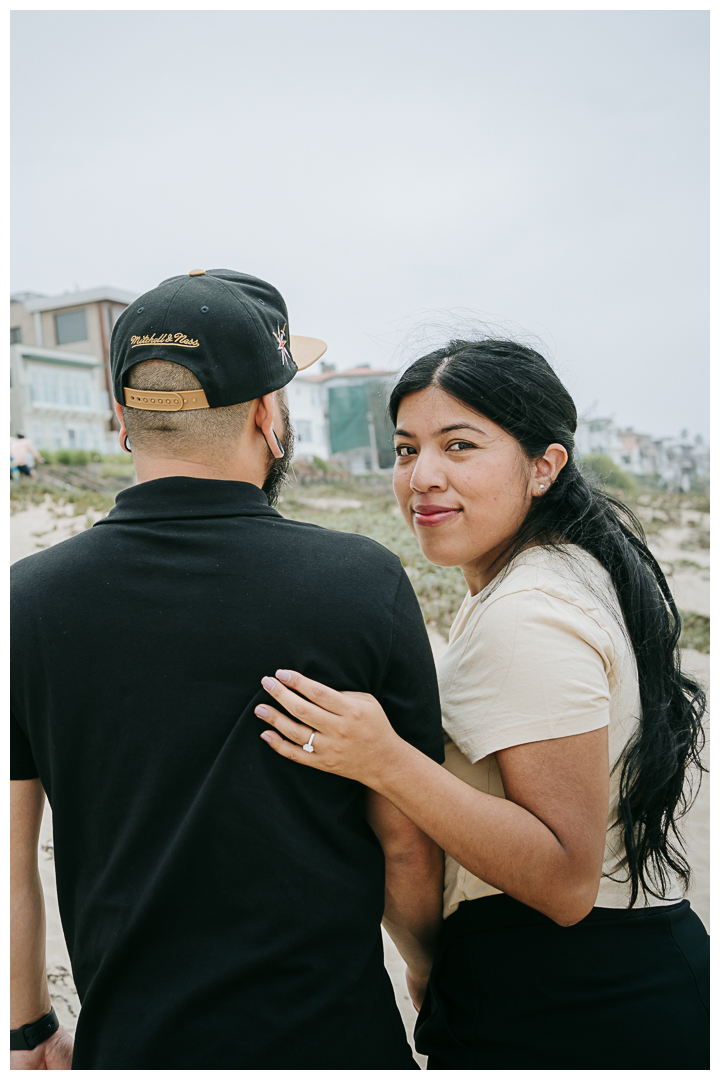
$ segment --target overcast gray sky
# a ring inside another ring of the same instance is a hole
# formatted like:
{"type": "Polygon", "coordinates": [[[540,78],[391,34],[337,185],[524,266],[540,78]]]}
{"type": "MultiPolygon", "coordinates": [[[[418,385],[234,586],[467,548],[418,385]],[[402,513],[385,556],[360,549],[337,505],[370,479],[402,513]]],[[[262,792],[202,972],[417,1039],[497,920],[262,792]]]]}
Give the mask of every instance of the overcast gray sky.
{"type": "Polygon", "coordinates": [[[708,13],[704,12],[238,12],[36,11],[13,13],[12,99],[14,144],[12,289],[55,293],[107,283],[142,293],[164,278],[197,267],[229,267],[267,278],[286,296],[292,331],[325,338],[335,364],[387,367],[409,358],[418,335],[432,346],[452,328],[481,323],[540,341],[579,405],[654,434],[708,433],[708,13]]]}

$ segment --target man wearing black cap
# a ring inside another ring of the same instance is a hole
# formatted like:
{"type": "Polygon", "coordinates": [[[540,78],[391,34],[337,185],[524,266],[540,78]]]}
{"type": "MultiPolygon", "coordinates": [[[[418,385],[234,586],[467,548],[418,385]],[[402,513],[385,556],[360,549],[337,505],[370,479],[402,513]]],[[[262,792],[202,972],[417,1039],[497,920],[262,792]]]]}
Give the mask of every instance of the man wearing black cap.
{"type": "Polygon", "coordinates": [[[408,982],[419,1000],[440,918],[442,859],[434,844],[391,805],[353,782],[318,770],[298,770],[264,744],[253,708],[267,698],[259,683],[265,673],[287,666],[340,690],[370,692],[380,700],[399,734],[438,761],[444,754],[434,665],[416,599],[397,558],[368,539],[284,519],[273,507],[293,443],[282,388],[325,350],[322,341],[290,337],[285,303],[273,286],[247,275],[219,269],[174,277],[140,298],[117,320],[110,359],[123,445],[134,454],[138,484],[119,494],[115,508],[93,529],[15,564],[13,569],[12,828],[13,832],[11,1067],[95,1069],[398,1069],[415,1067],[383,964],[380,921],[383,916],[408,964],[408,982]],[[45,791],[52,806],[59,907],[82,1007],[74,1048],[49,1007],[44,971],[44,923],[36,844],[45,791]]]}

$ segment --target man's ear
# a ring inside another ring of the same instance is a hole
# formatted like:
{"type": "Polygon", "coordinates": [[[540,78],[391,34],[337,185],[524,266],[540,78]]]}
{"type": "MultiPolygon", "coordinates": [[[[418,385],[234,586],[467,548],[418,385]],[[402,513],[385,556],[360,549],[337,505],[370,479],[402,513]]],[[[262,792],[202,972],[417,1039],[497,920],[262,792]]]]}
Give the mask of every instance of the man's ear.
{"type": "Polygon", "coordinates": [[[259,399],[255,417],[255,423],[262,433],[273,457],[277,459],[284,457],[284,452],[279,445],[273,427],[275,419],[277,402],[276,393],[272,392],[263,396],[259,399]]]}
{"type": "Polygon", "coordinates": [[[121,426],[119,434],[119,439],[120,445],[124,452],[130,452],[126,450],[125,441],[127,437],[127,433],[121,404],[116,401],[114,403],[115,412],[121,426]]]}

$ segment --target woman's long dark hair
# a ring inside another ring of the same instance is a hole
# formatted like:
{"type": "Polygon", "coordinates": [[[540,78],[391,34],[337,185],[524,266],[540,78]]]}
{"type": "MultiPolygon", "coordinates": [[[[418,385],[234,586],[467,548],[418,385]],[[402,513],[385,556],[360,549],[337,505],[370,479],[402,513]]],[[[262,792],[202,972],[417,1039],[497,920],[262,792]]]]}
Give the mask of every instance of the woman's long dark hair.
{"type": "Polygon", "coordinates": [[[502,427],[518,441],[529,460],[542,456],[551,442],[563,444],[569,460],[545,495],[534,499],[527,516],[511,544],[506,566],[531,542],[558,548],[558,541],[576,544],[594,556],[611,576],[637,664],[642,713],[636,733],[625,748],[616,767],[621,769],[618,820],[626,853],[625,869],[631,884],[631,907],[640,892],[662,898],[673,871],[687,888],[691,874],[676,823],[694,801],[690,770],[704,771],[699,757],[704,744],[702,721],[707,701],[700,685],[681,671],[679,647],[681,620],[663,573],[649,550],[639,521],[623,503],[588,482],[574,461],[574,436],[578,417],[571,397],[546,360],[532,349],[510,341],[489,339],[474,342],[458,340],[414,362],[397,381],[388,404],[394,425],[401,400],[433,384],[502,427]]]}

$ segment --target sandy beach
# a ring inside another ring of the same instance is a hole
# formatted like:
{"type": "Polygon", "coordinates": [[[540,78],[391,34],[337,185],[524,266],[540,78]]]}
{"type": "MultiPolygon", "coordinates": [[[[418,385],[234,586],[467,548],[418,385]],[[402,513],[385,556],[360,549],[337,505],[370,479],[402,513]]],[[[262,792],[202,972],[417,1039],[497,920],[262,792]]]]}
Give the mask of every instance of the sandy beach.
{"type": "MultiPolygon", "coordinates": [[[[40,839],[40,868],[46,901],[47,923],[47,966],[51,999],[64,1026],[74,1032],[80,1007],[73,983],[57,905],[52,842],[52,821],[50,811],[46,804],[40,839]]],[[[669,580],[680,609],[709,615],[709,551],[692,551],[692,560],[687,558],[687,537],[692,535],[693,526],[689,524],[679,528],[669,528],[651,540],[652,550],[662,565],[672,569],[669,580]]],[[[15,513],[11,519],[11,563],[59,542],[89,527],[102,515],[92,510],[80,515],[74,515],[72,505],[58,505],[48,495],[43,502],[15,513]]],[[[709,784],[705,780],[699,797],[686,819],[684,829],[694,876],[688,897],[709,930],[709,784]]],[[[392,979],[399,1007],[411,1041],[415,1015],[404,983],[404,964],[389,938],[383,932],[387,969],[392,979]]],[[[684,649],[683,656],[686,669],[708,687],[709,677],[709,654],[684,649]]],[[[437,661],[446,647],[445,639],[438,631],[430,630],[431,643],[437,661]]],[[[424,1059],[418,1055],[418,1061],[424,1066],[424,1059]]],[[[705,756],[709,760],[709,744],[705,756]]]]}

